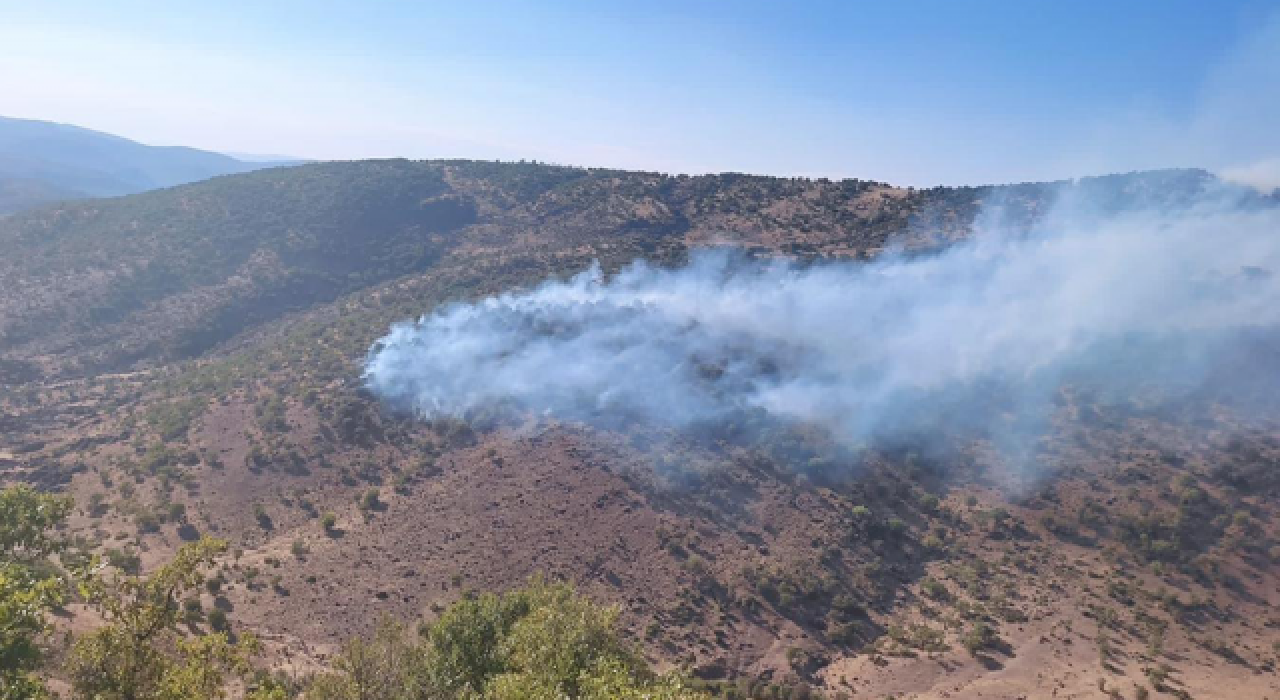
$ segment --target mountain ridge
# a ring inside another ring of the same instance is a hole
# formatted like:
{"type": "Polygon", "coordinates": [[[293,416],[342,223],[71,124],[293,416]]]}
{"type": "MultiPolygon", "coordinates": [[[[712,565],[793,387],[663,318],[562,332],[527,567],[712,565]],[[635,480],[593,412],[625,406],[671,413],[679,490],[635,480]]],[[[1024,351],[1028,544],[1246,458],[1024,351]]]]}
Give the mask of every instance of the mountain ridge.
{"type": "Polygon", "coordinates": [[[151,146],[112,134],[68,124],[0,116],[0,197],[0,215],[9,214],[47,202],[77,198],[119,196],[206,179],[218,175],[239,173],[280,163],[243,161],[221,153],[180,146],[151,146]]]}
{"type": "MultiPolygon", "coordinates": [[[[190,355],[263,315],[242,313],[265,293],[285,308],[299,308],[427,267],[442,255],[476,257],[495,251],[548,254],[616,236],[632,257],[646,257],[657,245],[679,248],[726,243],[762,251],[798,255],[871,256],[890,244],[929,248],[964,236],[986,199],[999,198],[1009,217],[1030,221],[1059,192],[1097,186],[1140,197],[1153,188],[1172,197],[1215,181],[1201,171],[1166,171],[1051,183],[919,190],[863,180],[830,181],[731,174],[693,176],[482,161],[394,159],[324,163],[266,169],[113,200],[90,200],[34,210],[0,220],[0,240],[14,255],[0,266],[0,280],[10,294],[0,294],[0,336],[12,351],[74,326],[76,351],[67,340],[44,346],[41,355],[79,354],[78,364],[110,370],[146,357],[190,355]],[[110,350],[83,353],[86,345],[106,343],[110,350]],[[17,264],[21,256],[37,256],[42,265],[17,264]]],[[[619,260],[618,251],[596,252],[619,260]]]]}

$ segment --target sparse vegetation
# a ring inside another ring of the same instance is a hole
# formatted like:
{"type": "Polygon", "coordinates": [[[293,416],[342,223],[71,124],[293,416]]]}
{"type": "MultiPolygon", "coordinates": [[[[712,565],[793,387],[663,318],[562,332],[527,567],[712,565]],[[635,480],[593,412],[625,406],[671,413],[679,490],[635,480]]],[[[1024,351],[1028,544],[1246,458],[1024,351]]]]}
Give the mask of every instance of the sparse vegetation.
{"type": "MultiPolygon", "coordinates": [[[[848,691],[825,665],[863,652],[895,674],[911,674],[910,659],[961,646],[993,669],[1047,625],[1044,645],[1083,637],[1091,659],[1095,630],[1069,618],[1081,607],[1098,616],[1098,658],[1131,674],[1150,664],[1153,690],[1175,694],[1185,679],[1158,664],[1181,658],[1244,674],[1274,662],[1247,639],[1270,631],[1249,595],[1280,561],[1275,508],[1277,447],[1266,431],[1240,431],[1229,406],[1161,405],[1158,398],[1112,399],[1065,392],[1052,432],[1018,464],[1001,462],[988,439],[939,437],[933,451],[842,445],[810,426],[774,426],[748,410],[702,432],[672,436],[637,423],[601,431],[520,416],[517,431],[502,410],[421,423],[384,408],[359,389],[358,366],[370,344],[391,324],[444,303],[534,284],[600,260],[607,276],[633,257],[674,264],[711,231],[738,238],[751,254],[868,255],[927,211],[960,235],[981,200],[1006,194],[1016,210],[1036,211],[1051,188],[898,190],[871,183],[727,176],[695,178],[511,164],[395,163],[305,167],[300,174],[261,174],[251,183],[219,183],[0,223],[7,255],[43,255],[45,240],[61,242],[49,265],[44,308],[7,297],[4,363],[54,340],[0,397],[3,446],[5,476],[79,493],[86,510],[51,535],[84,540],[48,560],[55,564],[100,555],[108,578],[150,580],[173,548],[212,532],[244,548],[172,600],[182,633],[162,632],[165,673],[191,667],[178,639],[227,636],[190,652],[212,658],[220,679],[256,678],[256,650],[239,646],[266,614],[277,615],[283,640],[329,644],[380,610],[429,610],[424,637],[406,620],[350,645],[313,691],[352,695],[359,674],[438,681],[436,625],[453,618],[503,667],[472,676],[491,693],[549,693],[569,682],[506,654],[518,642],[487,627],[504,605],[476,595],[541,565],[623,605],[610,644],[635,658],[615,666],[614,648],[592,657],[576,690],[581,697],[685,696],[694,685],[724,698],[800,698],[848,691]],[[649,672],[639,654],[717,681],[688,684],[649,672]],[[85,277],[84,310],[54,290],[89,269],[111,271],[85,277]],[[747,668],[772,672],[768,680],[744,677],[747,668]],[[374,515],[394,502],[395,518],[374,515]]],[[[593,616],[574,595],[529,642],[571,633],[565,610],[593,616]]],[[[63,648],[40,628],[34,646],[63,648]]],[[[65,581],[71,577],[42,564],[29,569],[65,581]]],[[[1106,693],[1131,686],[1108,675],[1106,693]]],[[[314,663],[298,646],[281,650],[314,663]]]]}

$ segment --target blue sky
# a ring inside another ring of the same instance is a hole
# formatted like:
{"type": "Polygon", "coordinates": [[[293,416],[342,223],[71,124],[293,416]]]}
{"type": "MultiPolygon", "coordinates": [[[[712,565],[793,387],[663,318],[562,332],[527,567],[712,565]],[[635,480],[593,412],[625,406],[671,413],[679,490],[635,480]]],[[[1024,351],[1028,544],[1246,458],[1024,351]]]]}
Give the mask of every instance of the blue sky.
{"type": "Polygon", "coordinates": [[[320,158],[391,156],[501,158],[685,172],[735,171],[874,179],[920,185],[1034,180],[1140,168],[1197,165],[1263,181],[1280,172],[1280,1],[1029,2],[567,2],[250,2],[0,1],[0,114],[71,122],[152,143],[320,158]]]}

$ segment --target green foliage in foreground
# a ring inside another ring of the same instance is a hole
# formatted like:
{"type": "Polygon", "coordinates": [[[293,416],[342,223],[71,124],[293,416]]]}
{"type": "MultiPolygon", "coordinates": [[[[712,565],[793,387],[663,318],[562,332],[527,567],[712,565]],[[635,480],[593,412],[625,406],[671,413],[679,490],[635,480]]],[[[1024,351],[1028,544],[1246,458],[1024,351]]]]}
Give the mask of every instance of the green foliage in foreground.
{"type": "MultiPolygon", "coordinates": [[[[180,601],[202,584],[202,570],[211,565],[226,549],[226,542],[206,537],[179,550],[172,560],[147,577],[123,575],[108,579],[104,575],[87,578],[81,585],[81,593],[107,623],[75,641],[68,666],[75,697],[87,700],[212,700],[224,697],[229,678],[251,679],[254,670],[252,662],[261,649],[253,635],[243,634],[233,643],[224,632],[184,635],[178,629],[183,616],[180,601]]],[[[249,700],[265,700],[284,697],[274,687],[264,685],[248,695],[249,700]]]]}
{"type": "MultiPolygon", "coordinates": [[[[76,700],[215,700],[225,697],[230,680],[251,681],[257,675],[252,663],[261,649],[253,636],[245,633],[233,642],[223,633],[189,634],[179,631],[182,598],[202,584],[203,572],[226,548],[225,542],[207,538],[182,548],[171,561],[146,577],[125,573],[89,572],[98,567],[91,565],[75,571],[81,597],[105,620],[102,626],[75,641],[65,667],[76,700]]],[[[41,494],[23,485],[0,489],[0,700],[35,700],[50,696],[40,676],[42,639],[49,630],[48,613],[63,602],[68,585],[53,556],[64,550],[65,544],[56,533],[74,507],[70,498],[41,494]]],[[[284,700],[286,694],[274,684],[259,682],[245,700],[284,700]]]]}
{"type": "Polygon", "coordinates": [[[610,699],[693,700],[708,697],[686,687],[678,677],[654,674],[622,640],[615,629],[616,609],[597,605],[576,593],[571,586],[535,579],[526,587],[500,596],[488,594],[460,601],[448,609],[439,619],[414,635],[398,622],[384,621],[372,638],[352,640],[335,662],[334,671],[316,679],[306,696],[311,700],[385,700],[468,699],[515,700],[610,699]]]}
{"type": "Polygon", "coordinates": [[[73,505],[68,498],[39,494],[25,485],[0,490],[0,700],[47,697],[43,684],[34,674],[41,660],[39,640],[47,628],[46,613],[63,602],[63,582],[48,558],[62,548],[62,542],[52,534],[54,527],[65,521],[73,505]]]}
{"type": "MultiPolygon", "coordinates": [[[[708,697],[685,686],[680,677],[655,674],[617,632],[615,608],[596,605],[569,586],[534,578],[527,587],[500,596],[489,594],[458,601],[433,623],[413,634],[405,624],[385,620],[372,638],[351,640],[330,671],[315,679],[306,693],[307,700],[701,700],[708,697]]],[[[104,620],[102,626],[75,639],[64,669],[75,700],[221,700],[233,689],[248,689],[245,700],[284,700],[291,694],[256,668],[262,647],[251,634],[230,635],[223,625],[210,624],[209,632],[195,629],[183,607],[202,586],[205,573],[227,549],[226,542],[205,537],[180,549],[171,561],[145,576],[104,567],[103,571],[76,570],[81,598],[104,620]]],[[[72,510],[70,498],[42,495],[22,485],[0,490],[0,700],[29,700],[49,697],[40,676],[40,639],[48,630],[47,613],[62,602],[66,584],[53,556],[64,547],[55,532],[72,510]]]]}

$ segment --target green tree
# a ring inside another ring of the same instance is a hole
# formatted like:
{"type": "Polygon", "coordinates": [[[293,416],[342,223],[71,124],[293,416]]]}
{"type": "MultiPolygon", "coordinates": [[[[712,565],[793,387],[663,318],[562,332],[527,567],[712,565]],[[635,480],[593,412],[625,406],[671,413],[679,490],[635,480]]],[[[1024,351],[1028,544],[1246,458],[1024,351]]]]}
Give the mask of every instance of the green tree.
{"type": "Polygon", "coordinates": [[[401,624],[384,621],[373,638],[352,640],[335,662],[334,671],[316,679],[306,693],[309,700],[604,700],[608,699],[701,700],[707,697],[685,687],[679,677],[654,674],[619,636],[615,626],[617,610],[595,604],[566,584],[552,584],[536,578],[526,587],[500,596],[488,594],[456,602],[414,639],[401,624]]]}
{"type": "Polygon", "coordinates": [[[429,666],[425,660],[426,646],[411,637],[404,625],[388,618],[380,623],[374,635],[367,639],[356,638],[348,642],[342,654],[334,660],[334,671],[316,679],[309,690],[308,697],[323,699],[400,700],[447,697],[434,683],[428,673],[429,666]]]}
{"type": "MultiPolygon", "coordinates": [[[[227,549],[226,542],[206,537],[179,550],[173,559],[147,577],[123,574],[86,577],[81,586],[82,595],[102,616],[106,624],[76,640],[67,665],[75,697],[87,700],[211,700],[223,698],[229,677],[249,678],[253,670],[252,661],[261,649],[255,637],[244,633],[233,644],[224,632],[190,636],[181,635],[177,627],[183,616],[181,601],[186,595],[198,589],[203,580],[202,571],[227,549]]],[[[266,683],[256,688],[249,698],[272,698],[277,689],[266,683]]]]}
{"type": "MultiPolygon", "coordinates": [[[[695,700],[707,697],[688,688],[680,677],[672,675],[652,676],[646,679],[638,679],[635,669],[615,659],[605,659],[596,664],[590,673],[584,673],[580,678],[580,700],[695,700]]],[[[503,697],[495,693],[494,697],[503,697]]]]}
{"type": "Polygon", "coordinates": [[[511,592],[501,596],[490,594],[464,599],[454,604],[429,628],[428,637],[431,643],[429,660],[431,675],[438,686],[455,694],[464,692],[477,693],[482,691],[489,679],[507,670],[507,662],[502,644],[515,622],[530,612],[529,590],[511,592]]]}
{"type": "Polygon", "coordinates": [[[577,596],[570,586],[537,584],[529,588],[527,594],[529,612],[516,621],[500,646],[508,669],[496,687],[497,697],[525,697],[524,692],[514,693],[513,689],[520,688],[536,693],[533,697],[546,693],[548,697],[581,697],[581,684],[598,670],[597,666],[607,662],[632,671],[639,669],[639,661],[622,642],[615,631],[617,609],[597,605],[585,597],[577,596]]]}
{"type": "Polygon", "coordinates": [[[41,660],[39,639],[47,629],[46,612],[63,602],[64,583],[49,557],[63,548],[63,542],[53,534],[54,528],[65,521],[73,506],[69,498],[40,494],[24,484],[0,490],[0,700],[47,697],[43,683],[33,675],[41,660]]]}

